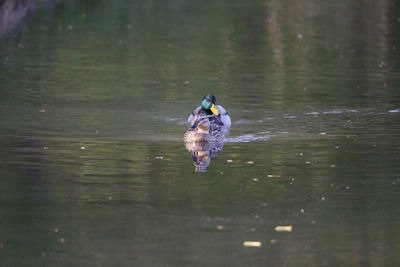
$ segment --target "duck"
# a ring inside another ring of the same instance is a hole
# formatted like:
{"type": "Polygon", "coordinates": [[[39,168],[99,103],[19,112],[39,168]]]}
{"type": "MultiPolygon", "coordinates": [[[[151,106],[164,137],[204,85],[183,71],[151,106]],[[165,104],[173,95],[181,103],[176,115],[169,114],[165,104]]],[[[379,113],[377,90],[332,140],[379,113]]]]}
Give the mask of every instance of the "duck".
{"type": "Polygon", "coordinates": [[[203,97],[201,104],[189,115],[188,120],[188,124],[192,127],[194,126],[198,118],[205,115],[210,117],[214,121],[221,126],[221,129],[225,132],[227,132],[231,126],[231,120],[229,115],[227,111],[221,106],[216,104],[216,98],[213,94],[208,94],[203,97]]]}
{"type": "Polygon", "coordinates": [[[188,129],[184,136],[184,140],[185,144],[189,143],[206,142],[219,142],[223,143],[224,136],[224,132],[221,125],[215,117],[215,115],[210,115],[200,114],[196,116],[196,120],[194,121],[192,126],[188,129]]]}

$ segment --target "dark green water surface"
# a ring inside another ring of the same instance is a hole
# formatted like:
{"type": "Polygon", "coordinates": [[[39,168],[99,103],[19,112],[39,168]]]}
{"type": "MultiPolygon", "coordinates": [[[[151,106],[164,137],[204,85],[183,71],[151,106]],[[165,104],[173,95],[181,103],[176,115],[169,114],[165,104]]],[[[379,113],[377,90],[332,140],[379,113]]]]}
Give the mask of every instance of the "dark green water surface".
{"type": "Polygon", "coordinates": [[[362,1],[282,1],[278,0],[258,1],[65,1],[55,6],[38,9],[0,38],[0,266],[400,266],[400,4],[394,0],[362,1]],[[231,130],[219,155],[212,158],[206,172],[196,172],[191,158],[183,143],[187,117],[206,93],[213,93],[232,118],[231,130]],[[292,226],[292,232],[275,232],[275,226],[292,226]],[[261,247],[245,247],[243,241],[261,241],[261,247]]]}

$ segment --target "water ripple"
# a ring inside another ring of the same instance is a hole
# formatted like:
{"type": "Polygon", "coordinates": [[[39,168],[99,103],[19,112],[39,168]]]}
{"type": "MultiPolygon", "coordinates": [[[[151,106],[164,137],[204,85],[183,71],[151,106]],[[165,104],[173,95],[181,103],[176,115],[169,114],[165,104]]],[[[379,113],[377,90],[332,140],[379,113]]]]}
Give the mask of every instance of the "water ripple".
{"type": "Polygon", "coordinates": [[[236,137],[225,138],[225,142],[236,143],[243,143],[255,141],[267,140],[271,138],[273,136],[271,135],[265,135],[259,136],[252,134],[245,134],[247,135],[243,135],[236,137]]]}

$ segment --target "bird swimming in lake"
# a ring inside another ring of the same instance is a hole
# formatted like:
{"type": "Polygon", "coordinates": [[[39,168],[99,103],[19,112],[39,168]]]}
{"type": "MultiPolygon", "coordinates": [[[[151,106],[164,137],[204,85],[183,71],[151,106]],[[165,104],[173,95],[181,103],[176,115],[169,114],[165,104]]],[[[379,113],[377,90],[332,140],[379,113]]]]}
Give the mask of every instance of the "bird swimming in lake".
{"type": "Polygon", "coordinates": [[[226,132],[228,131],[231,125],[231,121],[230,117],[225,109],[221,106],[216,104],[216,97],[211,94],[206,94],[203,99],[200,106],[195,109],[188,118],[188,122],[191,127],[193,127],[195,123],[198,118],[205,115],[209,116],[210,121],[214,121],[218,123],[223,131],[226,132]]]}
{"type": "Polygon", "coordinates": [[[225,109],[222,106],[216,105],[216,100],[215,95],[205,95],[200,106],[195,109],[188,118],[188,122],[190,126],[184,136],[185,148],[189,151],[195,166],[195,170],[198,171],[205,172],[210,163],[211,158],[217,155],[222,149],[224,141],[224,134],[227,133],[231,125],[231,121],[229,116],[225,109]]]}

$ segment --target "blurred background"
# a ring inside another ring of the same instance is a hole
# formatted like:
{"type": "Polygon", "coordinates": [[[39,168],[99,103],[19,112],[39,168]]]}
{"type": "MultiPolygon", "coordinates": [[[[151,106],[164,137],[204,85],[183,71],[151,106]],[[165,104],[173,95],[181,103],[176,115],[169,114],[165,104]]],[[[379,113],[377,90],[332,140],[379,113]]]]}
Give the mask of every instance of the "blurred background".
{"type": "Polygon", "coordinates": [[[400,2],[392,0],[364,1],[266,0],[240,1],[136,0],[93,1],[89,0],[51,1],[0,1],[0,171],[0,265],[5,266],[253,266],[395,266],[400,264],[400,208],[400,78],[400,2]],[[212,93],[231,116],[233,126],[219,155],[212,158],[206,173],[196,172],[191,158],[183,143],[187,117],[207,93],[212,93]],[[243,241],[260,241],[261,247],[245,247],[243,241]],[[277,232],[275,226],[292,226],[292,232],[277,232]]]}

